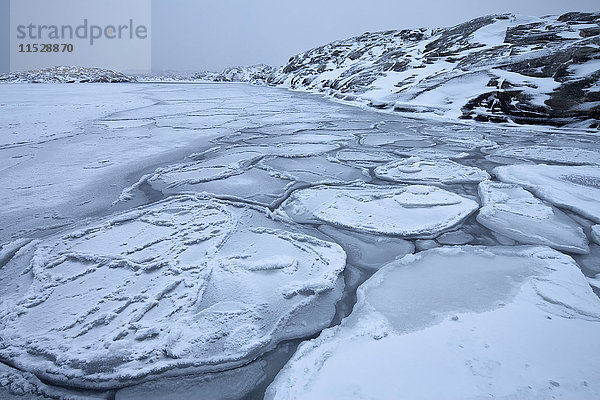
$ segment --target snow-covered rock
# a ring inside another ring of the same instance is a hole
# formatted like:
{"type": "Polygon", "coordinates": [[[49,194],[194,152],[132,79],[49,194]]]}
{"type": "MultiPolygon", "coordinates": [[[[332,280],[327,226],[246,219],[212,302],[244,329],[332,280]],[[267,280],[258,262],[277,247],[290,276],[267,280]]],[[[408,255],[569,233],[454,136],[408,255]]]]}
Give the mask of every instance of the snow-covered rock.
{"type": "Polygon", "coordinates": [[[535,244],[544,245],[567,252],[583,254],[589,253],[588,240],[582,228],[564,213],[558,209],[546,204],[518,185],[486,181],[480,184],[478,188],[483,205],[477,217],[477,221],[486,227],[503,235],[525,244],[535,244]]]}
{"type": "Polygon", "coordinates": [[[257,64],[259,65],[245,66],[236,66],[227,68],[220,73],[209,77],[212,80],[218,82],[247,82],[255,84],[264,84],[268,79],[270,75],[274,72],[275,68],[265,64],[257,64]]]}
{"type": "Polygon", "coordinates": [[[321,186],[295,191],[280,207],[279,212],[290,217],[297,222],[327,224],[359,232],[406,237],[429,237],[436,236],[460,223],[479,207],[476,202],[436,187],[419,185],[400,187],[386,187],[366,185],[339,187],[321,186]]]}
{"type": "Polygon", "coordinates": [[[203,71],[191,74],[192,73],[185,73],[169,71],[164,71],[162,72],[144,74],[136,74],[135,77],[138,82],[171,82],[169,83],[178,82],[197,82],[208,81],[212,82],[219,73],[207,71],[203,71]]]}
{"type": "Polygon", "coordinates": [[[106,83],[133,82],[137,81],[134,77],[128,76],[115,71],[96,68],[89,68],[70,66],[68,67],[55,67],[38,70],[34,70],[4,74],[0,74],[0,83],[5,82],[47,83],[106,83]]]}
{"type": "Polygon", "coordinates": [[[390,163],[376,168],[374,172],[378,178],[394,182],[428,184],[450,184],[477,183],[489,179],[490,175],[486,172],[478,168],[463,165],[448,159],[438,159],[424,160],[418,157],[411,157],[407,159],[390,163]]]}
{"type": "Polygon", "coordinates": [[[335,313],[335,304],[341,296],[342,279],[340,274],[345,265],[345,253],[338,245],[294,232],[291,226],[269,219],[264,211],[192,196],[180,196],[83,226],[78,230],[52,236],[30,244],[2,268],[2,273],[26,271],[7,284],[19,286],[5,288],[0,309],[1,358],[20,369],[34,374],[45,381],[74,387],[115,388],[163,375],[180,375],[227,370],[249,362],[283,340],[311,335],[328,326],[335,313]]]}
{"type": "Polygon", "coordinates": [[[493,172],[499,179],[505,182],[518,184],[543,199],[558,207],[564,207],[596,222],[600,222],[600,166],[553,166],[541,164],[542,165],[517,165],[496,167],[493,172]]]}
{"type": "Polygon", "coordinates": [[[572,258],[545,247],[465,247],[436,249],[408,256],[381,269],[358,289],[358,301],[351,314],[338,326],[326,330],[316,339],[303,343],[269,388],[265,397],[270,400],[331,399],[463,399],[498,398],[544,399],[551,398],[596,399],[600,388],[600,359],[589,355],[600,353],[600,343],[594,339],[600,325],[600,302],[572,258]]]}
{"type": "Polygon", "coordinates": [[[456,118],[472,118],[482,121],[505,121],[511,118],[514,122],[563,125],[578,119],[588,127],[598,128],[599,112],[598,98],[600,91],[600,13],[575,13],[558,16],[535,17],[507,14],[480,17],[449,28],[370,32],[360,36],[323,45],[292,57],[288,63],[269,77],[269,83],[328,93],[338,98],[368,103],[375,107],[456,118]]]}

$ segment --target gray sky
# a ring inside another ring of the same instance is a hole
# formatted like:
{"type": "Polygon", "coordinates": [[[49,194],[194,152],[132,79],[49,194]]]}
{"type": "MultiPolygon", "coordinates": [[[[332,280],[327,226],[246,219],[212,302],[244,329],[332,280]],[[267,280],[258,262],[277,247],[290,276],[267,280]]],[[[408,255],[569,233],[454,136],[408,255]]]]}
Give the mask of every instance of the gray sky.
{"type": "Polygon", "coordinates": [[[328,42],[357,35],[367,31],[421,27],[435,27],[450,26],[482,15],[511,12],[537,16],[562,13],[570,11],[600,11],[598,0],[508,0],[499,1],[479,0],[360,0],[303,0],[299,1],[277,0],[217,0],[209,1],[187,0],[153,0],[153,69],[158,70],[220,70],[226,66],[255,64],[263,62],[274,65],[284,64],[290,56],[328,42]]]}
{"type": "MultiPolygon", "coordinates": [[[[550,14],[559,14],[570,11],[600,11],[598,0],[505,0],[501,1],[477,0],[377,0],[373,1],[337,0],[303,0],[299,1],[279,0],[152,0],[152,64],[155,71],[171,70],[180,71],[220,70],[227,66],[266,63],[274,65],[284,64],[289,57],[297,53],[334,40],[353,36],[369,31],[423,27],[437,27],[450,26],[481,15],[511,12],[539,16],[550,14]]],[[[6,8],[7,0],[0,0],[0,70],[7,70],[8,47],[6,8]]]]}

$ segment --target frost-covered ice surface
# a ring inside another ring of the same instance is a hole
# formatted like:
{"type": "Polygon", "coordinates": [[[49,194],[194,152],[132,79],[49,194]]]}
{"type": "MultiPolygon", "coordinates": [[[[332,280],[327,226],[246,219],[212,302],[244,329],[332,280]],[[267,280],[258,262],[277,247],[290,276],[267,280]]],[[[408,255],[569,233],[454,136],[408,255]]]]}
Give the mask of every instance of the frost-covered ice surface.
{"type": "Polygon", "coordinates": [[[537,162],[546,162],[570,165],[600,165],[600,152],[596,151],[587,150],[579,148],[542,146],[541,145],[521,147],[507,145],[493,150],[487,158],[491,160],[502,158],[512,158],[518,160],[527,160],[537,162]]]}
{"type": "Polygon", "coordinates": [[[600,345],[592,340],[600,325],[600,302],[571,258],[547,248],[523,247],[503,248],[465,247],[436,249],[392,263],[380,270],[358,289],[358,301],[351,315],[338,326],[324,331],[318,338],[301,345],[292,359],[277,377],[267,392],[268,399],[362,399],[367,398],[388,399],[559,398],[595,399],[600,389],[600,358],[592,356],[600,351],[600,345]]]}
{"type": "Polygon", "coordinates": [[[536,198],[529,192],[517,185],[487,181],[479,184],[479,193],[483,205],[477,217],[478,222],[488,228],[524,244],[536,244],[545,245],[568,252],[585,254],[589,252],[588,240],[582,228],[564,213],[536,198]]]}
{"type": "Polygon", "coordinates": [[[488,173],[478,168],[465,166],[448,159],[440,159],[424,160],[418,157],[412,157],[407,159],[390,163],[376,168],[374,173],[378,178],[395,182],[409,183],[442,184],[477,183],[490,178],[488,173]]]}
{"type": "Polygon", "coordinates": [[[591,229],[591,236],[595,243],[600,244],[600,225],[594,225],[591,229]]]}
{"type": "Polygon", "coordinates": [[[520,165],[504,166],[494,169],[493,173],[502,181],[521,185],[543,199],[548,201],[557,206],[571,210],[596,222],[600,222],[600,166],[557,166],[540,164],[542,165],[520,165]]]}
{"type": "Polygon", "coordinates": [[[478,204],[474,201],[435,187],[416,185],[388,189],[376,186],[362,185],[355,187],[347,187],[343,188],[322,186],[296,191],[281,206],[283,213],[299,223],[325,223],[359,232],[408,237],[418,237],[434,236],[458,224],[478,208],[478,204]]]}
{"type": "MultiPolygon", "coordinates": [[[[599,150],[595,135],[562,131],[413,120],[336,103],[306,93],[229,83],[132,83],[103,85],[0,84],[0,290],[0,399],[259,399],[301,343],[340,323],[355,309],[357,288],[385,265],[417,252],[447,246],[429,253],[452,264],[434,271],[422,268],[394,290],[405,310],[417,305],[400,289],[411,286],[441,301],[432,304],[426,297],[407,321],[436,313],[443,319],[439,304],[458,305],[452,317],[474,305],[456,300],[497,298],[508,305],[525,278],[555,289],[547,300],[517,302],[515,307],[472,309],[475,332],[496,327],[484,311],[512,310],[504,325],[514,327],[521,318],[511,319],[522,304],[555,304],[538,337],[578,337],[581,307],[574,297],[588,298],[591,284],[599,294],[600,248],[598,241],[598,167],[593,159],[599,150]],[[543,244],[572,255],[588,279],[587,284],[572,262],[551,249],[499,248],[525,243],[543,244]],[[563,274],[543,273],[536,267],[559,263],[566,268],[563,274]],[[509,289],[506,296],[488,278],[509,289]],[[465,245],[487,246],[481,252],[465,245]]],[[[566,398],[585,398],[585,391],[557,372],[504,362],[522,349],[497,345],[485,359],[475,341],[467,340],[461,355],[480,376],[490,376],[493,388],[523,386],[523,398],[535,398],[519,378],[539,369],[544,382],[566,398]],[[516,372],[513,376],[489,374],[484,368],[499,362],[516,372]]],[[[599,385],[595,364],[570,347],[587,342],[575,339],[555,365],[578,373],[591,390],[599,385]]],[[[420,365],[452,359],[442,345],[440,352],[419,352],[420,365]]],[[[395,398],[392,385],[363,392],[364,397],[395,398]]],[[[535,360],[561,346],[542,341],[532,346],[535,360]]],[[[437,324],[440,336],[451,337],[454,321],[437,324]]],[[[360,360],[360,347],[347,349],[343,357],[360,360]]],[[[426,329],[411,333],[425,341],[426,329]]],[[[485,387],[467,380],[467,389],[485,387]]],[[[303,357],[300,351],[286,372],[303,357]]]]}
{"type": "Polygon", "coordinates": [[[25,292],[4,297],[0,320],[3,342],[0,357],[49,381],[91,388],[113,388],[158,373],[174,374],[221,370],[232,368],[250,360],[282,340],[310,335],[327,326],[332,318],[335,305],[341,294],[337,279],[345,264],[345,255],[339,246],[287,230],[275,224],[261,212],[220,202],[189,197],[177,197],[33,243],[3,268],[10,270],[28,263],[32,281],[25,292]]]}

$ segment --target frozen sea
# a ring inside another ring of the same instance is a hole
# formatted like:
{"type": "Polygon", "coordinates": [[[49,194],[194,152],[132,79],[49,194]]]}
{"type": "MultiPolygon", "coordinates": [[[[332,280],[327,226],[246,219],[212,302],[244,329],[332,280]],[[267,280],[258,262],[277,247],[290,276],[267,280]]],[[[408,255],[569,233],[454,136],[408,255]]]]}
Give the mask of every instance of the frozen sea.
{"type": "Polygon", "coordinates": [[[242,84],[208,83],[144,83],[136,84],[3,84],[0,92],[0,399],[226,399],[299,398],[458,399],[490,397],[524,399],[563,398],[596,399],[600,393],[600,299],[600,146],[597,134],[537,127],[445,122],[410,118],[329,101],[320,95],[242,84]]]}

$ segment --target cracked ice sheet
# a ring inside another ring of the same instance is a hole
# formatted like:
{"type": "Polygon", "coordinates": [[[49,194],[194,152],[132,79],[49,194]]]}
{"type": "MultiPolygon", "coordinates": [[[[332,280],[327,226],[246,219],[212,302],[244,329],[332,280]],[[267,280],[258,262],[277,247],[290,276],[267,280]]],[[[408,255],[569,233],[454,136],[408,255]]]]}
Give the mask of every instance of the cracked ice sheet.
{"type": "Polygon", "coordinates": [[[569,257],[545,247],[466,247],[460,248],[442,248],[427,251],[390,264],[379,271],[358,289],[358,301],[351,314],[339,326],[323,331],[318,338],[302,344],[268,389],[266,399],[381,399],[440,400],[498,398],[567,399],[594,400],[600,388],[600,359],[589,355],[600,353],[600,344],[592,339],[600,327],[600,300],[595,296],[574,261],[569,257]]]}
{"type": "Polygon", "coordinates": [[[362,180],[367,182],[371,180],[368,170],[361,168],[356,168],[341,163],[335,159],[321,156],[298,158],[291,158],[275,157],[261,160],[259,167],[278,174],[285,178],[299,182],[304,182],[312,184],[340,183],[356,181],[362,180]]]}
{"type": "Polygon", "coordinates": [[[416,183],[427,184],[450,184],[477,183],[489,179],[490,175],[485,171],[475,167],[466,166],[447,159],[440,159],[424,160],[418,157],[411,157],[407,159],[386,164],[375,169],[375,174],[378,178],[394,182],[416,183]]]}
{"type": "Polygon", "coordinates": [[[148,181],[154,189],[166,193],[174,194],[186,192],[204,193],[219,198],[233,200],[239,200],[263,206],[273,206],[291,190],[296,182],[279,174],[258,168],[252,168],[244,170],[216,170],[208,169],[213,176],[205,176],[201,173],[194,177],[196,171],[179,171],[165,175],[159,174],[151,177],[148,181]],[[180,179],[187,176],[191,178],[180,179]]]}
{"type": "Polygon", "coordinates": [[[495,168],[492,173],[504,182],[517,184],[530,191],[539,197],[558,207],[563,207],[592,220],[596,223],[600,222],[600,175],[600,166],[551,166],[542,164],[540,165],[521,165],[503,166],[495,168]]]}
{"type": "Polygon", "coordinates": [[[502,163],[506,163],[503,159],[510,159],[527,160],[537,162],[550,162],[571,165],[600,165],[600,152],[570,147],[527,146],[522,147],[510,145],[506,145],[492,151],[485,159],[493,161],[498,161],[502,163]]]}
{"type": "Polygon", "coordinates": [[[257,137],[246,140],[247,143],[251,145],[270,145],[283,143],[290,144],[323,144],[336,143],[345,144],[351,141],[356,140],[355,136],[349,133],[323,130],[321,131],[302,131],[291,134],[281,135],[276,136],[272,135],[265,137],[257,137]]]}
{"type": "Polygon", "coordinates": [[[563,212],[546,204],[518,185],[487,181],[481,183],[478,189],[483,205],[477,217],[478,222],[490,229],[522,243],[544,245],[568,252],[582,254],[589,253],[588,241],[583,229],[563,212]]]}
{"type": "Polygon", "coordinates": [[[287,216],[300,223],[324,223],[358,232],[406,237],[433,237],[458,224],[479,208],[478,204],[474,201],[435,187],[417,185],[391,188],[368,185],[359,185],[352,187],[336,187],[320,186],[296,191],[279,207],[278,212],[287,216]]]}
{"type": "Polygon", "coordinates": [[[338,245],[293,232],[290,226],[272,221],[262,212],[217,201],[190,196],[182,196],[87,225],[79,230],[33,242],[0,271],[26,270],[29,286],[4,296],[0,314],[0,335],[3,341],[0,357],[18,367],[52,383],[91,388],[114,388],[145,380],[154,374],[175,375],[220,371],[240,366],[272,348],[280,341],[314,334],[327,326],[335,314],[335,304],[341,295],[342,278],[340,274],[345,265],[345,254],[338,245]]]}

